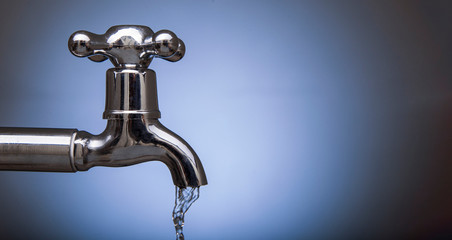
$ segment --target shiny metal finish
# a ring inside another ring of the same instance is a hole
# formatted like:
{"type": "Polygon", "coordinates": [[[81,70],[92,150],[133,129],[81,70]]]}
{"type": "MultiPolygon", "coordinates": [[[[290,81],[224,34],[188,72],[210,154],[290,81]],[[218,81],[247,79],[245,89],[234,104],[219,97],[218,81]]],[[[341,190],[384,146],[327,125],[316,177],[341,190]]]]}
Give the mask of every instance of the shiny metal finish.
{"type": "Polygon", "coordinates": [[[28,128],[0,128],[0,170],[42,171],[72,172],[76,171],[73,161],[73,142],[75,138],[76,129],[50,129],[28,128]]]}
{"type": "Polygon", "coordinates": [[[182,40],[177,37],[174,33],[168,30],[162,30],[155,33],[148,27],[136,25],[122,25],[110,27],[106,33],[100,35],[85,31],[77,31],[69,38],[68,45],[70,52],[78,57],[88,57],[93,61],[100,62],[109,58],[116,68],[147,68],[154,57],[162,58],[174,62],[179,60],[185,55],[185,46],[182,40]]]}
{"type": "Polygon", "coordinates": [[[147,117],[156,118],[160,118],[160,112],[158,106],[156,80],[156,76],[154,71],[149,69],[142,70],[130,69],[109,69],[107,72],[106,105],[103,117],[105,119],[116,117],[125,114],[141,114],[147,117]]]}
{"type": "Polygon", "coordinates": [[[149,28],[144,26],[122,25],[111,27],[103,36],[84,31],[75,32],[70,38],[68,43],[69,49],[76,57],[87,57],[94,61],[103,61],[109,58],[116,68],[107,70],[106,108],[103,117],[108,120],[107,126],[103,133],[96,135],[74,129],[42,129],[20,128],[0,128],[0,170],[56,171],[65,172],[85,171],[95,166],[121,167],[148,161],[161,161],[167,165],[171,173],[174,184],[181,188],[189,186],[196,187],[208,184],[203,167],[197,155],[187,142],[180,137],[163,126],[158,120],[160,113],[158,106],[155,72],[147,68],[154,56],[174,62],[180,60],[185,54],[185,45],[175,34],[167,30],[162,30],[155,33],[149,28]]]}
{"type": "Polygon", "coordinates": [[[163,126],[157,119],[145,118],[133,114],[129,115],[125,114],[120,117],[109,119],[106,130],[99,135],[94,136],[86,132],[77,132],[74,142],[75,156],[75,165],[77,170],[84,171],[92,167],[97,166],[122,167],[148,161],[161,161],[166,164],[170,171],[175,185],[181,187],[207,185],[207,180],[202,165],[197,155],[191,147],[181,138],[163,126]]]}

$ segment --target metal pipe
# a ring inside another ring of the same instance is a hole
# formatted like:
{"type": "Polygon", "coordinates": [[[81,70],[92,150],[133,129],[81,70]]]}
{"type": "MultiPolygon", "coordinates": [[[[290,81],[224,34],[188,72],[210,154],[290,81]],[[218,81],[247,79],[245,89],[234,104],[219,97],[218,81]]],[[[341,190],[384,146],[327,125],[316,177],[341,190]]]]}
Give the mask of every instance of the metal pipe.
{"type": "Polygon", "coordinates": [[[17,128],[0,128],[0,170],[42,171],[61,172],[76,172],[73,157],[73,152],[76,129],[61,129],[17,128]]]}

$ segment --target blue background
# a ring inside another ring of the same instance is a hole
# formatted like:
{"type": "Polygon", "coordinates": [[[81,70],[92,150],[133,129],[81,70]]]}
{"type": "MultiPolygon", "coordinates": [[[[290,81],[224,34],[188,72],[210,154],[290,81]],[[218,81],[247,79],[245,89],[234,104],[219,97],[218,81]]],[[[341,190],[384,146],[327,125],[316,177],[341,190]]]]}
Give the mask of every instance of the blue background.
{"type": "MultiPolygon", "coordinates": [[[[452,5],[446,1],[89,1],[32,1],[17,0],[0,2],[0,61],[2,68],[0,80],[0,126],[74,128],[100,134],[107,122],[102,119],[105,94],[105,73],[111,62],[95,63],[72,56],[67,49],[67,38],[78,29],[103,34],[111,25],[138,24],[150,26],[154,30],[171,29],[187,44],[187,54],[181,62],[171,63],[157,59],[150,66],[157,71],[159,100],[163,124],[187,140],[201,157],[210,185],[201,188],[200,198],[187,213],[185,233],[187,239],[292,239],[444,238],[452,235],[452,5]]],[[[125,168],[94,168],[87,172],[64,173],[0,172],[0,237],[7,239],[174,239],[171,213],[174,202],[174,189],[168,169],[160,162],[151,162],[125,168]]]]}

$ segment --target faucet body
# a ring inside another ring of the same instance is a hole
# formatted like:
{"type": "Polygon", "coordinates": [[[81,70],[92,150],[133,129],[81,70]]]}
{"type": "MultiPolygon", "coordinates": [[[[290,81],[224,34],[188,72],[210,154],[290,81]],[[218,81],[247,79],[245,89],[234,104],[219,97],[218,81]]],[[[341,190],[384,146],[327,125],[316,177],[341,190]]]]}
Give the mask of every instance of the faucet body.
{"type": "Polygon", "coordinates": [[[107,70],[106,108],[103,117],[108,120],[106,128],[99,136],[75,129],[0,128],[0,170],[68,172],[85,171],[95,166],[121,167],[155,160],[163,162],[170,170],[174,184],[179,187],[197,187],[208,183],[201,163],[197,155],[187,142],[164,126],[159,122],[160,112],[158,108],[155,71],[149,69],[137,67],[127,68],[118,67],[107,70]]]}
{"type": "Polygon", "coordinates": [[[107,127],[104,132],[99,135],[92,135],[86,132],[77,132],[74,141],[74,160],[75,168],[79,171],[84,171],[96,166],[122,167],[149,161],[157,160],[166,164],[170,171],[175,185],[181,187],[195,187],[207,184],[203,168],[198,157],[193,149],[181,138],[166,128],[156,119],[139,118],[132,116],[127,116],[108,120],[107,127]]]}

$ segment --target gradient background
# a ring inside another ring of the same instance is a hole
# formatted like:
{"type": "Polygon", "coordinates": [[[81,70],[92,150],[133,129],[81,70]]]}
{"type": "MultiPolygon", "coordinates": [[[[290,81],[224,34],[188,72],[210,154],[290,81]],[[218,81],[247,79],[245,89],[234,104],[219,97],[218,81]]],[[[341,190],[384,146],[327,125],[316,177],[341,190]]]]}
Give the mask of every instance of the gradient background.
{"type": "MultiPolygon", "coordinates": [[[[184,1],[31,1],[17,0],[0,2],[0,61],[2,68],[0,83],[0,126],[74,128],[100,134],[107,122],[101,118],[104,109],[105,71],[112,66],[110,62],[96,63],[73,57],[67,49],[67,39],[74,31],[82,29],[103,34],[111,25],[126,24],[149,25],[153,30],[170,29],[186,42],[187,56],[176,64],[155,60],[150,66],[157,71],[161,122],[188,141],[201,158],[210,184],[201,189],[201,197],[187,213],[185,232],[187,239],[344,239],[392,238],[439,239],[452,237],[452,6],[449,1],[184,1]]],[[[151,162],[125,168],[97,168],[73,174],[18,172],[0,172],[0,238],[5,239],[174,239],[171,213],[174,202],[174,189],[168,169],[160,162],[151,162]]]]}

